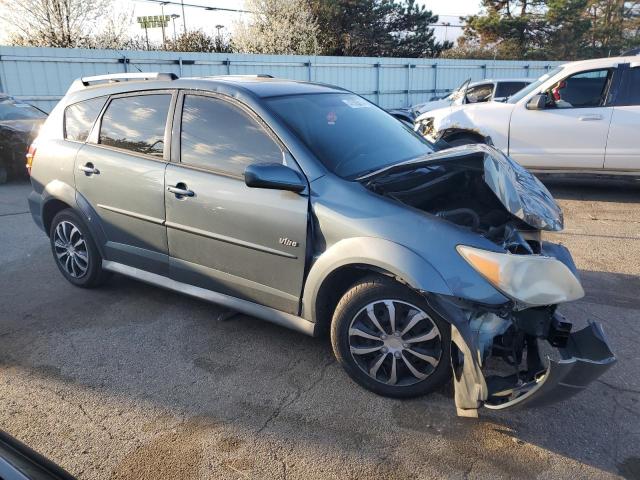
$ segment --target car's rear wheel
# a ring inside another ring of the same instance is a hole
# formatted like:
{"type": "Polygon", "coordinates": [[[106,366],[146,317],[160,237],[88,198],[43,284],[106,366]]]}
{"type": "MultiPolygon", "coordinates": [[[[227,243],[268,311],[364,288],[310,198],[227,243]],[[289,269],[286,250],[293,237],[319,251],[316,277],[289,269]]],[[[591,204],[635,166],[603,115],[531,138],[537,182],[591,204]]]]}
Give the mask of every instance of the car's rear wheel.
{"type": "Polygon", "coordinates": [[[443,386],[450,377],[450,326],[432,310],[421,296],[407,287],[384,277],[369,277],[357,283],[343,296],[335,310],[331,328],[331,340],[336,358],[353,380],[368,389],[378,394],[391,397],[412,397],[427,394],[443,386]]]}
{"type": "Polygon", "coordinates": [[[102,268],[102,258],[88,229],[78,214],[70,209],[65,209],[55,215],[50,228],[50,240],[53,256],[60,271],[69,282],[79,287],[90,288],[98,286],[106,279],[107,273],[102,268]]]}

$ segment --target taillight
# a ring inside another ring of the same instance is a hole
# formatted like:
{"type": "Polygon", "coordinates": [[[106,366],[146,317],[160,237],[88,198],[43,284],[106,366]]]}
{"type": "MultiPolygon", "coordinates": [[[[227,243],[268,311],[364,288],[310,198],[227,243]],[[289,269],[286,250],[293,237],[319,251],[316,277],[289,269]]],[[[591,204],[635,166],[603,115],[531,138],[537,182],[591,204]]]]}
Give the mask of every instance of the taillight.
{"type": "Polygon", "coordinates": [[[31,175],[31,173],[33,162],[36,152],[36,146],[33,144],[30,146],[26,155],[27,162],[26,163],[26,167],[29,175],[31,175]]]}

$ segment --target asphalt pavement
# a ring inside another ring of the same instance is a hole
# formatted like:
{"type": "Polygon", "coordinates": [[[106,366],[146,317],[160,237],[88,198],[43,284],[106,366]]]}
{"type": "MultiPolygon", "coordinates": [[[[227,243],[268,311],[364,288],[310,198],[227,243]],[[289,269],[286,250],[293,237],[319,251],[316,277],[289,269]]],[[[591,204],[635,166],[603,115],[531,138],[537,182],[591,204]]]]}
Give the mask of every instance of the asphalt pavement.
{"type": "Polygon", "coordinates": [[[640,185],[621,182],[549,182],[565,212],[565,232],[548,236],[570,247],[581,273],[587,297],[560,309],[571,320],[581,325],[592,319],[603,323],[619,362],[588,390],[563,403],[540,409],[500,412],[481,411],[479,420],[456,418],[450,386],[425,398],[406,401],[379,397],[356,386],[333,360],[327,339],[311,338],[244,315],[218,322],[219,307],[115,275],[103,289],[81,290],[64,281],[53,261],[46,235],[38,230],[27,211],[28,184],[0,185],[0,427],[80,478],[93,479],[311,479],[560,478],[640,478],[640,189],[640,185]]]}

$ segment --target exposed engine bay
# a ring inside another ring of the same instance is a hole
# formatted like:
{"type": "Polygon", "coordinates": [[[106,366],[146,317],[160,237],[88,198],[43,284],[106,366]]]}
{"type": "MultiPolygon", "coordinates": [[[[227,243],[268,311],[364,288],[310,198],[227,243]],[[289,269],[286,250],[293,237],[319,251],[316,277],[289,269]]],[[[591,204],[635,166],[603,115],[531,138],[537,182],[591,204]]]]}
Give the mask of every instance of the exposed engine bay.
{"type": "Polygon", "coordinates": [[[539,254],[541,250],[541,230],[561,230],[563,226],[562,213],[549,192],[532,174],[495,149],[486,145],[470,145],[445,150],[425,157],[421,160],[412,161],[367,176],[365,184],[375,192],[470,229],[500,245],[508,252],[518,254],[539,254]]]}
{"type": "Polygon", "coordinates": [[[557,231],[563,228],[562,213],[552,196],[536,177],[499,151],[487,145],[469,145],[445,150],[372,173],[359,180],[372,191],[470,230],[490,240],[505,251],[497,257],[531,259],[533,263],[549,259],[549,266],[562,265],[564,280],[548,287],[546,297],[529,297],[530,301],[521,301],[518,293],[536,284],[530,271],[511,274],[520,278],[519,291],[514,296],[502,290],[512,301],[494,310],[481,305],[471,305],[458,299],[426,294],[433,308],[450,321],[452,328],[452,363],[457,411],[460,416],[477,416],[477,409],[482,405],[494,409],[506,408],[517,404],[544,405],[575,394],[616,362],[599,324],[592,324],[581,330],[572,332],[572,325],[557,312],[557,303],[579,298],[584,294],[577,278],[577,270],[569,253],[564,246],[542,241],[541,230],[557,231]],[[574,291],[564,298],[554,296],[568,277],[576,283],[574,291]],[[550,351],[544,363],[542,351],[550,351]]]}
{"type": "Polygon", "coordinates": [[[484,170],[476,159],[451,161],[444,165],[424,166],[412,171],[393,174],[375,183],[373,188],[376,192],[474,231],[502,246],[509,252],[523,254],[540,253],[540,232],[508,212],[485,182],[483,178],[484,170]]]}

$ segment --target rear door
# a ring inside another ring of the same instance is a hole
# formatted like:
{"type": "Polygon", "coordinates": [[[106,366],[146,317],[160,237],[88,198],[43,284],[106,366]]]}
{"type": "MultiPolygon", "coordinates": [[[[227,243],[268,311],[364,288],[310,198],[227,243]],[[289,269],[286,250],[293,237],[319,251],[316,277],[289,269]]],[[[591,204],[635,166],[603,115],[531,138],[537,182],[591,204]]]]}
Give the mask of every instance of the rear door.
{"type": "Polygon", "coordinates": [[[513,111],[510,124],[509,153],[516,161],[529,168],[588,171],[602,170],[609,126],[614,108],[606,101],[614,70],[608,68],[575,73],[558,83],[548,94],[550,98],[556,97],[544,110],[528,110],[523,102],[516,104],[513,111]]]}
{"type": "Polygon", "coordinates": [[[164,275],[168,274],[168,252],[165,219],[164,192],[164,175],[169,156],[169,143],[170,130],[167,125],[175,94],[170,91],[154,91],[114,96],[110,98],[87,143],[77,153],[75,174],[79,203],[86,203],[97,217],[104,233],[104,249],[107,259],[164,275]]]}
{"type": "Polygon", "coordinates": [[[308,194],[246,187],[243,175],[246,166],[255,163],[282,163],[297,169],[296,164],[272,133],[255,114],[239,103],[227,97],[188,92],[180,96],[174,123],[172,161],[166,171],[166,216],[171,276],[176,280],[292,313],[298,313],[306,256],[308,217],[308,194]],[[176,188],[189,191],[189,196],[174,193],[176,188]]]}
{"type": "Polygon", "coordinates": [[[613,112],[606,151],[605,164],[605,170],[632,171],[636,172],[640,171],[640,149],[637,136],[640,131],[640,64],[633,64],[622,70],[622,77],[613,112]]]}

